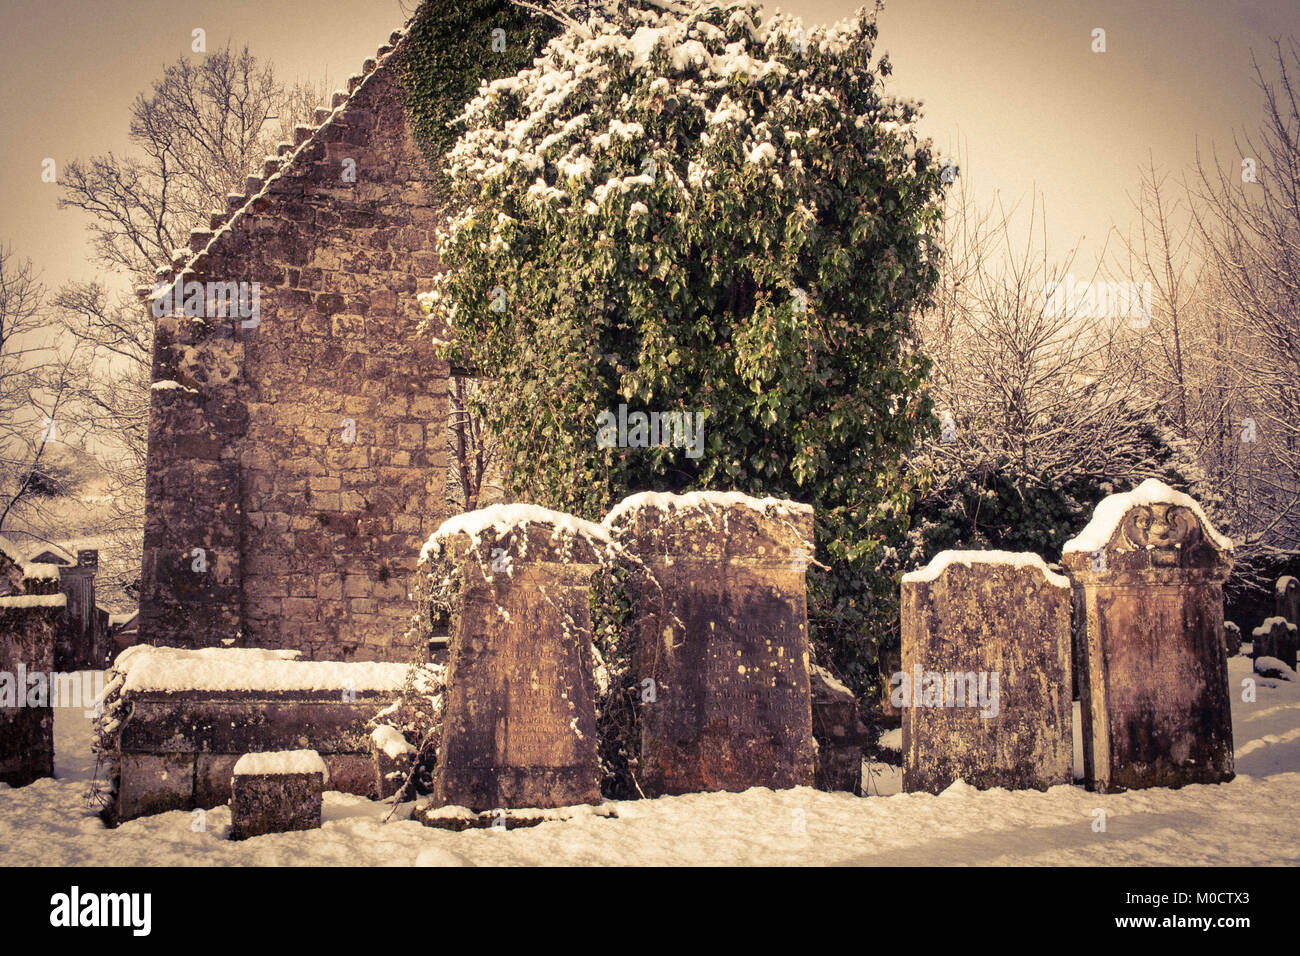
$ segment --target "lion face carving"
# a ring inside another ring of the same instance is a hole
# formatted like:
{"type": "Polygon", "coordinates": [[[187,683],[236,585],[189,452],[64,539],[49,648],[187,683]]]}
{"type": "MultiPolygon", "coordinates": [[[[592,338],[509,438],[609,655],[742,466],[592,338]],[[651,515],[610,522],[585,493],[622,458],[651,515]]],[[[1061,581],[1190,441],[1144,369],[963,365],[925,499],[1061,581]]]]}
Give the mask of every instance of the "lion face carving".
{"type": "Polygon", "coordinates": [[[1180,553],[1199,543],[1202,533],[1199,520],[1191,510],[1185,507],[1164,503],[1133,508],[1121,523],[1117,544],[1121,550],[1150,552],[1152,566],[1178,566],[1180,553]]]}

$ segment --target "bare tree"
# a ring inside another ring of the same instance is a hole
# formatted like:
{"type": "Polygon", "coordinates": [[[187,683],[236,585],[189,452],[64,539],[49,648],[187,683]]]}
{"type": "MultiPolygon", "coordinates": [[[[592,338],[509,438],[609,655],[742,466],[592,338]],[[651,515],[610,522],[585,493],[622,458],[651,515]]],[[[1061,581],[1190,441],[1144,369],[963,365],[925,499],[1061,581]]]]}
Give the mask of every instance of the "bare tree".
{"type": "Polygon", "coordinates": [[[175,248],[186,245],[190,229],[207,223],[210,213],[225,210],[228,193],[244,191],[246,177],[257,172],[279,141],[291,140],[294,125],[306,122],[325,97],[325,89],[280,82],[271,65],[260,63],[246,47],[236,51],[227,46],[200,59],[182,57],[167,67],[148,93],[139,95],[131,107],[130,140],[136,153],[123,157],[110,154],[68,164],[61,178],[60,206],[88,213],[97,263],[120,276],[118,282],[98,280],[68,283],[52,299],[64,332],[76,349],[74,385],[78,409],[109,483],[112,503],[106,527],[97,529],[110,539],[104,567],[129,589],[138,570],[143,518],[153,323],[147,309],[121,286],[153,285],[157,269],[170,265],[175,248]]]}
{"type": "Polygon", "coordinates": [[[54,470],[48,467],[47,449],[61,438],[73,437],[77,429],[66,412],[76,393],[77,349],[57,349],[43,313],[44,289],[30,259],[19,260],[10,247],[0,247],[0,531],[18,518],[39,520],[49,500],[60,492],[54,470]]]}
{"type": "MultiPolygon", "coordinates": [[[[1137,383],[1131,315],[1079,310],[1061,298],[1074,263],[1073,251],[1056,263],[1049,258],[1044,215],[1037,199],[1032,202],[1024,232],[999,200],[985,209],[977,208],[964,175],[950,196],[950,208],[940,235],[943,256],[942,281],[934,306],[917,323],[922,348],[933,361],[929,387],[941,423],[941,436],[926,443],[922,455],[934,479],[929,495],[941,497],[998,475],[1018,487],[1053,487],[1087,479],[1119,482],[1144,477],[1155,471],[1149,438],[1154,404],[1137,383]]],[[[1095,284],[1097,272],[1078,285],[1095,284]]]]}
{"type": "Polygon", "coordinates": [[[473,377],[452,375],[449,385],[449,433],[451,471],[449,475],[447,499],[452,506],[464,511],[470,511],[500,500],[503,496],[501,487],[500,462],[495,441],[491,438],[477,404],[482,399],[479,381],[473,377]]]}
{"type": "Polygon", "coordinates": [[[130,141],[139,154],[121,158],[111,153],[68,164],[61,178],[60,207],[80,209],[90,215],[97,261],[139,283],[151,284],[156,269],[169,265],[175,248],[184,246],[191,228],[205,223],[211,210],[224,211],[228,192],[242,191],[246,177],[259,171],[263,160],[281,139],[289,139],[294,124],[306,121],[324,93],[302,85],[286,86],[277,79],[272,66],[260,64],[246,46],[236,53],[228,47],[196,60],[183,56],[167,68],[148,94],[139,95],[131,108],[130,141]]]}
{"type": "Polygon", "coordinates": [[[1195,221],[1213,276],[1221,322],[1214,345],[1221,349],[1234,395],[1221,399],[1229,415],[1222,452],[1247,546],[1259,549],[1294,550],[1300,540],[1300,95],[1300,49],[1293,40],[1274,43],[1275,78],[1268,78],[1258,61],[1252,61],[1264,104],[1264,119],[1259,129],[1233,141],[1240,159],[1221,164],[1217,155],[1197,158],[1195,221]]]}

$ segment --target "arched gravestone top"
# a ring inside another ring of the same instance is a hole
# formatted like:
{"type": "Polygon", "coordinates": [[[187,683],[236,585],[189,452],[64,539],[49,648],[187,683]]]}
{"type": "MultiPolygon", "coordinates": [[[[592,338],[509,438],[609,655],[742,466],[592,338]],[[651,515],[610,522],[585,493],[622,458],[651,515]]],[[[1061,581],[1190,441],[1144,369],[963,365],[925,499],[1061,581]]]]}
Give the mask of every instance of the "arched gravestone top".
{"type": "Polygon", "coordinates": [[[530,504],[515,503],[496,505],[458,515],[447,520],[429,537],[420,554],[419,565],[423,570],[441,556],[472,551],[484,554],[490,562],[496,549],[525,558],[529,556],[530,544],[541,551],[533,551],[533,559],[541,560],[544,553],[549,559],[581,564],[597,564],[612,543],[609,533],[603,526],[571,515],[530,504]]]}
{"type": "Polygon", "coordinates": [[[1233,777],[1233,752],[1221,586],[1232,565],[1232,542],[1218,533],[1194,500],[1151,478],[1128,493],[1109,496],[1098,505],[1088,526],[1065,546],[1062,561],[1075,586],[1077,607],[1084,630],[1079,645],[1079,680],[1086,774],[1092,787],[1107,792],[1130,788],[1223,782],[1233,777]]]}
{"type": "Polygon", "coordinates": [[[1216,530],[1195,500],[1156,479],[1148,479],[1130,492],[1108,496],[1096,507],[1092,519],[1080,534],[1066,542],[1061,562],[1077,578],[1094,576],[1119,582],[1126,572],[1156,572],[1156,578],[1167,577],[1159,572],[1192,572],[1195,576],[1222,581],[1230,571],[1233,549],[1231,541],[1216,530]]]}
{"type": "Polygon", "coordinates": [[[695,492],[684,494],[645,492],[630,496],[616,505],[603,521],[604,529],[617,540],[635,539],[638,553],[645,557],[667,555],[789,564],[791,554],[804,556],[804,565],[813,556],[812,506],[770,496],[760,499],[738,492],[695,492]]]}

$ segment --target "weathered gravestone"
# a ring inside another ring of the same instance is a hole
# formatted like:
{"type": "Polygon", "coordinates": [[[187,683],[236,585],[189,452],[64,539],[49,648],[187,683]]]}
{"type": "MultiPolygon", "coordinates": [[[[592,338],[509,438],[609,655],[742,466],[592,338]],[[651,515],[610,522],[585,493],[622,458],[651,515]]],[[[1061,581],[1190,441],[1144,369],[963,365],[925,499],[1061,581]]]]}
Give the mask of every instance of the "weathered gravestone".
{"type": "Polygon", "coordinates": [[[903,708],[904,791],[940,793],[958,779],[976,788],[1041,789],[1072,782],[1071,595],[1069,579],[1050,571],[1038,555],[990,551],[945,551],[935,557],[925,569],[905,575],[902,581],[902,671],[893,678],[895,705],[903,708]]]}
{"type": "Polygon", "coordinates": [[[311,750],[247,753],[233,767],[231,785],[232,841],[268,834],[315,829],[321,827],[324,784],[328,769],[319,754],[311,750]]]}
{"type": "Polygon", "coordinates": [[[751,787],[787,788],[815,783],[815,747],[811,710],[805,570],[813,550],[813,514],[810,506],[768,498],[760,500],[738,493],[701,492],[684,495],[648,493],[635,495],[618,504],[604,521],[618,543],[640,563],[632,577],[634,671],[642,687],[640,783],[647,796],[706,791],[741,791],[751,787]]]}
{"type": "Polygon", "coordinates": [[[1293,670],[1297,668],[1297,653],[1300,642],[1300,629],[1282,617],[1275,616],[1267,619],[1252,632],[1253,647],[1252,658],[1257,661],[1263,657],[1271,657],[1281,661],[1293,670]]]}
{"type": "Polygon", "coordinates": [[[0,597],[0,782],[16,787],[24,786],[39,778],[53,776],[53,721],[51,680],[55,639],[66,607],[66,597],[61,594],[45,595],[19,595],[0,597]]]}
{"type": "Polygon", "coordinates": [[[1080,693],[1086,779],[1099,791],[1227,781],[1233,777],[1233,746],[1223,622],[1222,585],[1231,568],[1232,544],[1215,530],[1194,500],[1151,478],[1129,493],[1109,496],[1098,505],[1088,526],[1065,546],[1062,562],[1082,595],[1086,639],[1081,647],[1080,693]]]}
{"type": "Polygon", "coordinates": [[[1227,656],[1231,657],[1240,654],[1242,643],[1242,636],[1240,628],[1233,621],[1224,621],[1224,639],[1227,656]]]}
{"type": "Polygon", "coordinates": [[[1293,576],[1287,575],[1279,578],[1275,587],[1275,594],[1276,616],[1283,618],[1294,625],[1300,626],[1300,580],[1293,576]]]}
{"type": "Polygon", "coordinates": [[[450,646],[442,727],[430,806],[462,806],[474,811],[521,808],[549,808],[600,802],[589,589],[609,538],[601,527],[571,516],[528,505],[498,505],[448,520],[434,533],[421,557],[422,577],[446,584],[451,605],[450,646]]]}

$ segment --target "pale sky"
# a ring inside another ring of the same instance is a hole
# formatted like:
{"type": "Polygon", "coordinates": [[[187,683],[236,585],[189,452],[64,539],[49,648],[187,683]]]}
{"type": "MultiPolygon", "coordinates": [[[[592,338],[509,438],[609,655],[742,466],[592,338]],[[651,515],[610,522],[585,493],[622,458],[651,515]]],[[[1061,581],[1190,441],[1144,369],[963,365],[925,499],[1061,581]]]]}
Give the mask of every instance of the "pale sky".
{"type": "MultiPolygon", "coordinates": [[[[1150,155],[1177,172],[1192,164],[1197,140],[1238,161],[1231,143],[1232,131],[1257,124],[1261,113],[1249,61],[1252,48],[1262,61],[1271,57],[1271,37],[1300,34],[1300,0],[889,0],[881,16],[879,45],[893,60],[892,90],[926,103],[921,129],[947,155],[966,145],[966,171],[982,197],[997,191],[1011,201],[1042,193],[1054,246],[1068,247],[1083,237],[1081,262],[1098,252],[1112,223],[1127,224],[1140,168],[1150,155]],[[1107,53],[1092,53],[1092,30],[1105,29],[1107,53]]],[[[57,187],[40,182],[41,164],[125,149],[130,102],[179,55],[190,55],[192,29],[206,29],[209,49],[221,47],[227,38],[275,64],[282,77],[341,84],[405,19],[413,0],[332,0],[4,0],[0,45],[0,239],[43,269],[47,285],[95,275],[80,213],[56,207],[57,187]]],[[[860,5],[854,0],[796,0],[779,6],[812,22],[834,21],[860,5]]]]}

